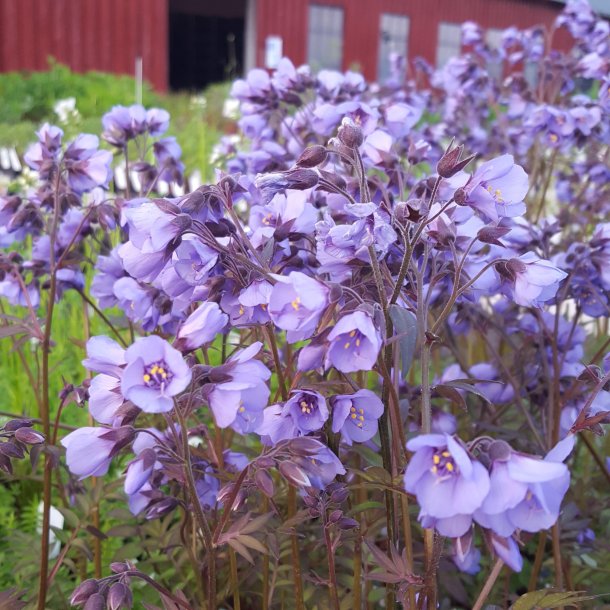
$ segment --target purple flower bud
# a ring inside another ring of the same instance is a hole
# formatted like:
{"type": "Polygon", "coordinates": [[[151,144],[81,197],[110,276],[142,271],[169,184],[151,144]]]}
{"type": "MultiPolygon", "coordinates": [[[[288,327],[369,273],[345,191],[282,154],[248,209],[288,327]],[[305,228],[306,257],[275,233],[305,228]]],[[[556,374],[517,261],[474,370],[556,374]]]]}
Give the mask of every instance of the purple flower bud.
{"type": "Polygon", "coordinates": [[[254,479],[257,486],[267,497],[271,498],[274,494],[274,486],[272,478],[267,471],[263,470],[257,470],[254,479]]]}
{"type": "Polygon", "coordinates": [[[98,592],[99,588],[97,581],[93,579],[87,579],[80,584],[74,591],[70,599],[70,603],[72,606],[79,605],[84,603],[94,594],[98,592]]]}
{"type": "Polygon", "coordinates": [[[344,117],[338,130],[337,136],[341,143],[351,149],[358,148],[362,145],[364,138],[362,129],[349,117],[344,117]]]}
{"type": "Polygon", "coordinates": [[[475,157],[475,154],[465,159],[461,159],[464,149],[463,144],[445,152],[437,164],[437,173],[443,178],[450,178],[466,167],[475,157]]]}
{"type": "Polygon", "coordinates": [[[108,610],[121,610],[121,608],[131,609],[133,601],[130,589],[122,582],[116,582],[110,587],[107,599],[107,604],[108,610]]]}
{"type": "Polygon", "coordinates": [[[106,601],[103,595],[99,593],[95,593],[89,597],[84,606],[83,610],[106,610],[106,601]]]}
{"type": "Polygon", "coordinates": [[[284,461],[279,464],[279,470],[283,477],[290,483],[298,487],[312,487],[311,482],[305,471],[294,463],[286,461],[284,461]]]}
{"type": "Polygon", "coordinates": [[[303,151],[296,162],[296,167],[307,168],[312,168],[324,163],[328,154],[325,147],[321,145],[315,145],[307,148],[303,151]]]}
{"type": "Polygon", "coordinates": [[[45,439],[44,435],[30,428],[26,427],[21,427],[15,431],[14,435],[15,439],[29,445],[33,445],[43,443],[45,439]]]}

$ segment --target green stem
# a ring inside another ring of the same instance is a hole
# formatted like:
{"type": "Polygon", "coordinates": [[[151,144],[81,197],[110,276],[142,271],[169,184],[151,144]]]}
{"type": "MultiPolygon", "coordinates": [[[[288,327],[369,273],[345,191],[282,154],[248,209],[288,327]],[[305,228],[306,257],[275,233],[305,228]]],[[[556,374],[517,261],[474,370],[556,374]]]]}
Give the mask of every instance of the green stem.
{"type": "Polygon", "coordinates": [[[473,610],[481,610],[485,602],[489,596],[498,577],[504,565],[503,560],[498,558],[478,597],[472,609],[473,610]]]}

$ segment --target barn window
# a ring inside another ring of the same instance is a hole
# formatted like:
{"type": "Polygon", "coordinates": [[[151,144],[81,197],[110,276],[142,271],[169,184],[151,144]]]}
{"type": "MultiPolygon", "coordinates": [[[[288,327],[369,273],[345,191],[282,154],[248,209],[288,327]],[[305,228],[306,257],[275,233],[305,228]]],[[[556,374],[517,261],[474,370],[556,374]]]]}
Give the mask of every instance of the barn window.
{"type": "Polygon", "coordinates": [[[342,8],[318,5],[309,5],[308,46],[308,62],[314,71],[323,68],[340,70],[342,66],[343,54],[343,35],[344,13],[342,8]]]}
{"type": "Polygon", "coordinates": [[[461,25],[457,24],[443,22],[439,24],[438,30],[437,53],[436,59],[438,68],[442,68],[451,58],[459,55],[461,50],[461,25]]]}
{"type": "Polygon", "coordinates": [[[381,14],[378,58],[378,80],[382,82],[386,81],[391,75],[392,63],[398,57],[402,58],[402,62],[406,62],[408,51],[409,18],[403,15],[385,13],[381,14]]]}
{"type": "Polygon", "coordinates": [[[490,76],[496,80],[500,80],[503,75],[503,63],[502,56],[500,52],[502,47],[502,40],[503,30],[495,28],[488,28],[485,33],[485,40],[493,55],[487,63],[487,70],[490,76]]]}

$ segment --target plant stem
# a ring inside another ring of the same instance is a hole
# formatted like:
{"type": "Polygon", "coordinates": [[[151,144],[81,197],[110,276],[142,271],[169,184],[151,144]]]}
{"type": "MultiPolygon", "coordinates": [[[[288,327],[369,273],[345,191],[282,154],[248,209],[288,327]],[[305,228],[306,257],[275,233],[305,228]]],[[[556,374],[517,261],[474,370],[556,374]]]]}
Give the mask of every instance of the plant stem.
{"type": "MultiPolygon", "coordinates": [[[[295,589],[295,600],[297,610],[304,610],[302,578],[298,544],[298,540],[295,530],[291,534],[291,548],[293,572],[293,578],[295,589]]],[[[296,514],[296,489],[292,486],[288,486],[288,517],[293,518],[296,514]]]]}
{"type": "Polygon", "coordinates": [[[539,533],[538,544],[533,567],[528,585],[528,591],[535,591],[539,574],[544,556],[545,546],[548,531],[544,530],[539,533]]]}
{"type": "Polygon", "coordinates": [[[481,610],[491,591],[504,565],[503,560],[498,558],[480,593],[472,609],[473,610],[481,610]]]}
{"type": "Polygon", "coordinates": [[[184,463],[184,472],[186,479],[188,489],[197,522],[203,538],[208,560],[208,610],[213,610],[216,606],[216,586],[215,563],[215,546],[210,528],[200,503],[197,492],[193,474],[187,435],[187,423],[176,401],[175,403],[174,410],[180,426],[180,434],[182,441],[182,448],[184,463]]]}
{"type": "MultiPolygon", "coordinates": [[[[51,230],[49,236],[49,260],[50,282],[42,348],[42,391],[40,409],[44,435],[49,443],[51,430],[50,423],[49,366],[52,323],[57,289],[55,250],[55,244],[60,211],[59,190],[61,175],[58,167],[57,171],[54,198],[54,209],[51,230]]],[[[49,455],[45,454],[43,482],[43,507],[41,539],[41,550],[39,576],[38,610],[44,610],[46,605],[48,573],[51,494],[52,494],[52,463],[49,455]]]]}
{"type": "Polygon", "coordinates": [[[233,610],[241,610],[240,602],[239,589],[239,585],[237,567],[237,563],[236,556],[234,551],[231,547],[229,550],[230,568],[231,585],[233,590],[233,610]]]}
{"type": "Polygon", "coordinates": [[[325,542],[327,550],[329,571],[329,578],[328,583],[331,607],[335,610],[340,610],[337,587],[334,552],[332,544],[330,528],[327,524],[324,527],[324,532],[325,542]]]}

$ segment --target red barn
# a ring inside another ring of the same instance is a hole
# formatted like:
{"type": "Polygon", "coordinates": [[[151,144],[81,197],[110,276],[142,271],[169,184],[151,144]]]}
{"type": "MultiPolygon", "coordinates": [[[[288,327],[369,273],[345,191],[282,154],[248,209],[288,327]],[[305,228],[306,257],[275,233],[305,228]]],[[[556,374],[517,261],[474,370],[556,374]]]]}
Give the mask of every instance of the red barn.
{"type": "MultiPolygon", "coordinates": [[[[524,28],[539,24],[551,25],[563,4],[558,0],[3,0],[0,4],[0,71],[25,70],[44,70],[50,56],[78,71],[99,70],[132,75],[139,57],[142,61],[144,77],[157,89],[199,89],[209,83],[232,77],[255,65],[272,67],[280,55],[287,55],[296,64],[307,62],[318,68],[359,68],[368,79],[382,78],[387,70],[389,53],[397,52],[410,58],[421,56],[434,64],[440,64],[459,49],[459,23],[472,19],[486,28],[489,42],[498,41],[499,30],[513,25],[524,28]]],[[[609,0],[590,0],[595,9],[610,13],[609,0]]]]}

